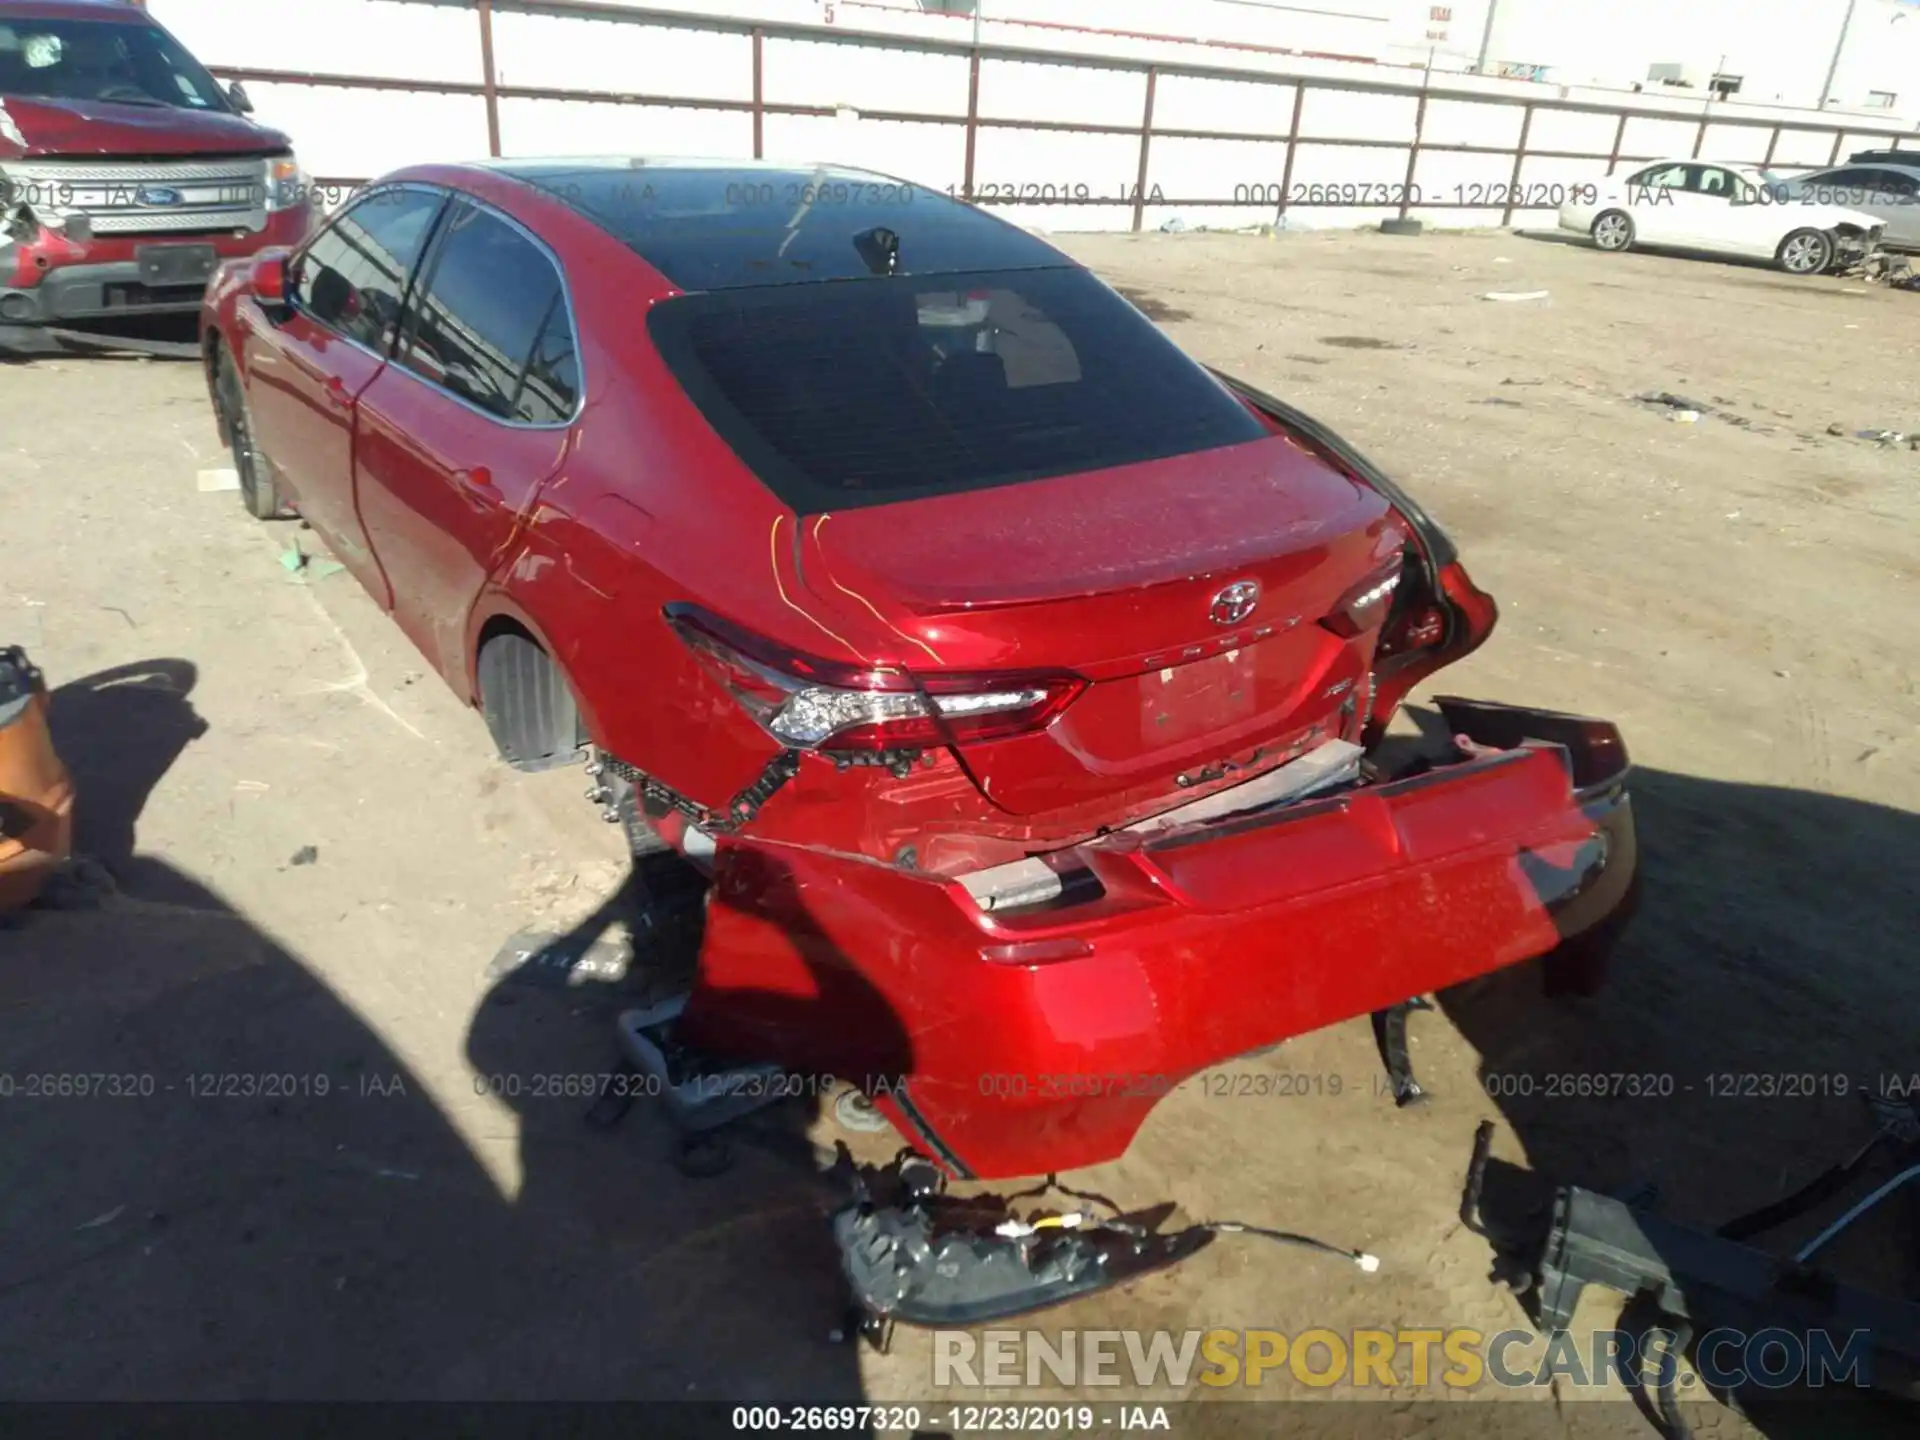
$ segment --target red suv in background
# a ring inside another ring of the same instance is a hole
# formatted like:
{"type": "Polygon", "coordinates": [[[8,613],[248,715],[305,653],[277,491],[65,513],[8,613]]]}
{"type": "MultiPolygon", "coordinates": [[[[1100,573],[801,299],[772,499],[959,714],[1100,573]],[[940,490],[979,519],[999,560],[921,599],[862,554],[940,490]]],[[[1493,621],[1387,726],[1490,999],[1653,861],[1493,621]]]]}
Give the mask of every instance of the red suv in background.
{"type": "Polygon", "coordinates": [[[223,87],[173,37],[142,10],[120,0],[0,0],[0,351],[58,348],[54,332],[70,323],[92,328],[144,314],[193,313],[219,260],[302,240],[312,220],[307,186],[285,135],[247,119],[251,106],[240,86],[223,87]]]}

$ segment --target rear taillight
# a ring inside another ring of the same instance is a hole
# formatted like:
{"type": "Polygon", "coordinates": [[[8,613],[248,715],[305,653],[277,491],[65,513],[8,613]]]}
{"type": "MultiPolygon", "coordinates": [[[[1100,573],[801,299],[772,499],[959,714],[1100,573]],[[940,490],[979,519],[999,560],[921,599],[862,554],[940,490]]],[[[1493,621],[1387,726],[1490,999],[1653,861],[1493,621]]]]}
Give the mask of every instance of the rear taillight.
{"type": "Polygon", "coordinates": [[[1397,557],[1391,566],[1375,572],[1349,589],[1320,623],[1326,628],[1345,638],[1352,638],[1379,628],[1389,613],[1402,576],[1402,560],[1397,557]]]}
{"type": "Polygon", "coordinates": [[[945,673],[916,675],[898,667],[863,667],[811,657],[755,635],[693,606],[668,606],[667,621],[764,730],[793,749],[872,753],[996,739],[1044,730],[1085,687],[1083,679],[1063,673],[945,673]]]}

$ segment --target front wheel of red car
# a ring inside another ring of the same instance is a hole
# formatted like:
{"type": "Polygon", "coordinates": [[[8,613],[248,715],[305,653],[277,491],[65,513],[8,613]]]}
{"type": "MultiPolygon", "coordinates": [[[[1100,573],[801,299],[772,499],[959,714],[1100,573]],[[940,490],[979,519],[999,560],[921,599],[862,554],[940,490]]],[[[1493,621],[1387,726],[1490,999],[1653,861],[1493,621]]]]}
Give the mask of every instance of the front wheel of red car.
{"type": "Polygon", "coordinates": [[[217,363],[216,390],[239,481],[243,503],[250,514],[259,519],[279,518],[287,513],[281,501],[270,463],[258,447],[251,416],[237,368],[230,352],[221,348],[217,363]]]}

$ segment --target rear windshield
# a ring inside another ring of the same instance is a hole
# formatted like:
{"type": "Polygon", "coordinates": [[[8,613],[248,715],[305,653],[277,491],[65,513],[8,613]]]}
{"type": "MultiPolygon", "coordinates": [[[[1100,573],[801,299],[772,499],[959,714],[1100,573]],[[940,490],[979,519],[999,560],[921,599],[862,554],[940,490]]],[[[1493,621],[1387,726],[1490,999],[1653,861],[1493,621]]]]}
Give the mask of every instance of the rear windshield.
{"type": "Polygon", "coordinates": [[[212,76],[165,32],[149,24],[88,20],[0,19],[0,94],[29,98],[113,102],[142,106],[226,111],[230,107],[212,76]]]}
{"type": "Polygon", "coordinates": [[[648,326],[667,363],[716,431],[783,502],[804,515],[1107,468],[1247,442],[1267,434],[1254,417],[1139,313],[1082,268],[1055,269],[894,277],[719,291],[676,298],[653,308],[648,326]]]}

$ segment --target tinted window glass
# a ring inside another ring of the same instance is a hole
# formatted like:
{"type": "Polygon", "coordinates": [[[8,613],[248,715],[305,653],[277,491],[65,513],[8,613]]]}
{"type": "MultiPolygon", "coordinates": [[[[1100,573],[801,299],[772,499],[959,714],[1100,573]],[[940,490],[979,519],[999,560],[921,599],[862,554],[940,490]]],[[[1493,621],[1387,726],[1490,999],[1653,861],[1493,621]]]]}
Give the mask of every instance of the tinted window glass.
{"type": "Polygon", "coordinates": [[[568,321],[559,273],[544,251],[514,227],[483,210],[469,206],[451,220],[435,260],[403,361],[409,368],[496,417],[546,423],[566,420],[573,410],[578,386],[573,337],[568,321]]]}
{"type": "Polygon", "coordinates": [[[648,325],[667,362],[716,430],[782,500],[804,514],[1098,469],[1256,440],[1268,433],[1242,406],[1140,314],[1083,269],[1067,268],[765,287],[677,297],[653,308],[648,325]]]}
{"type": "Polygon", "coordinates": [[[504,162],[502,168],[578,209],[632,248],[683,291],[900,275],[1057,267],[1064,259],[1052,246],[988,213],[902,180],[829,168],[793,171],[762,167],[733,169],[665,162],[504,162]],[[882,235],[896,241],[889,259],[882,235]]]}
{"type": "Polygon", "coordinates": [[[375,193],[358,201],[315,238],[301,259],[294,288],[297,304],[324,325],[384,353],[393,336],[409,280],[444,196],[422,190],[394,190],[375,193]]]}
{"type": "Polygon", "coordinates": [[[572,417],[579,391],[578,372],[574,338],[564,300],[557,290],[537,341],[514,408],[514,419],[531,423],[561,423],[572,417]]]}
{"type": "Polygon", "coordinates": [[[1688,167],[1684,165],[1654,166],[1638,174],[1628,181],[1629,186],[1639,187],[1684,189],[1687,185],[1688,167]]]}

